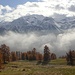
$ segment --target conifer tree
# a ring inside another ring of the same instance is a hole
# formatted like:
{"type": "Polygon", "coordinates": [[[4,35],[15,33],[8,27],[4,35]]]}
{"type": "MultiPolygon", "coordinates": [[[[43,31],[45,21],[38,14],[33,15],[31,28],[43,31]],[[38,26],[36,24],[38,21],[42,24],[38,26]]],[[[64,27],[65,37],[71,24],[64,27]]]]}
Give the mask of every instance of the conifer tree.
{"type": "Polygon", "coordinates": [[[44,51],[44,63],[48,63],[50,60],[50,51],[48,46],[46,45],[45,44],[44,51]]]}

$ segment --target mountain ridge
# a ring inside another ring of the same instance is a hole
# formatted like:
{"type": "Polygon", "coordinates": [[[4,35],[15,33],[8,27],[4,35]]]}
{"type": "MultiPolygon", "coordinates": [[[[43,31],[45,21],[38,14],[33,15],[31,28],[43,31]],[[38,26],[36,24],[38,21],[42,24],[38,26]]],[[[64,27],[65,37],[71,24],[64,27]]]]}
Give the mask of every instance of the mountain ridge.
{"type": "MultiPolygon", "coordinates": [[[[60,33],[61,31],[61,30],[58,26],[57,22],[51,17],[45,17],[42,15],[28,15],[30,16],[25,16],[17,19],[11,22],[1,25],[0,24],[0,28],[1,28],[5,29],[3,30],[4,32],[9,31],[19,32],[20,33],[29,32],[34,31],[32,32],[37,31],[49,31],[51,33],[60,33]]],[[[0,30],[0,32],[1,32],[1,31],[0,30]]]]}

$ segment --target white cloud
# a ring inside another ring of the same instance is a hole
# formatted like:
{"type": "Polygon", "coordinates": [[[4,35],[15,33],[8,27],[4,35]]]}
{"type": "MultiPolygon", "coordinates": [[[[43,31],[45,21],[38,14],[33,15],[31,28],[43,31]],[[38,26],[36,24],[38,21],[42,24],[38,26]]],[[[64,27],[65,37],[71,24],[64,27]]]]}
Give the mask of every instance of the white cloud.
{"type": "Polygon", "coordinates": [[[4,7],[5,6],[0,5],[0,10],[2,13],[0,14],[5,13],[7,13],[11,11],[12,11],[13,8],[9,7],[8,5],[4,7]]]}
{"type": "Polygon", "coordinates": [[[62,19],[66,18],[66,14],[64,14],[54,13],[52,17],[55,19],[53,20],[60,22],[62,19]]]}
{"type": "Polygon", "coordinates": [[[56,13],[60,15],[61,14],[62,15],[71,16],[75,16],[75,13],[73,11],[75,10],[73,9],[75,8],[71,8],[73,4],[74,6],[75,4],[75,0],[41,0],[38,2],[28,2],[22,5],[19,5],[15,8],[14,9],[8,6],[3,7],[1,4],[0,7],[1,7],[0,12],[1,16],[0,17],[1,20],[10,21],[11,21],[20,17],[24,16],[28,14],[36,14],[41,15],[39,14],[46,16],[53,16],[54,13],[56,13]],[[3,14],[2,15],[4,8],[6,11],[8,12],[6,12],[3,14]],[[72,12],[71,10],[72,10],[73,10],[72,12]]]}
{"type": "Polygon", "coordinates": [[[36,48],[38,52],[43,52],[44,46],[47,45],[49,46],[51,52],[53,52],[57,54],[57,56],[62,55],[64,55],[64,52],[66,55],[66,51],[67,52],[71,49],[75,50],[75,28],[74,30],[72,29],[68,31],[61,34],[56,35],[52,34],[50,34],[50,33],[45,35],[41,35],[34,33],[23,34],[17,33],[9,32],[6,34],[2,36],[1,34],[0,37],[0,45],[3,44],[5,44],[9,46],[12,52],[12,50],[16,51],[14,50],[24,51],[33,50],[31,49],[35,47],[36,48]]]}

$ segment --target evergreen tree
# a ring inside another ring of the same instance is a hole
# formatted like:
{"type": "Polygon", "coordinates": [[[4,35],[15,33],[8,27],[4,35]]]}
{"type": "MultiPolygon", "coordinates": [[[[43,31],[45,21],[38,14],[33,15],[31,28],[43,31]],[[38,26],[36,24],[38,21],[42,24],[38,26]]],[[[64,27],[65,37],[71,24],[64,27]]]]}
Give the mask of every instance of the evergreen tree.
{"type": "Polygon", "coordinates": [[[44,59],[43,63],[46,64],[50,61],[50,51],[48,46],[46,45],[45,44],[44,51],[44,59]]]}

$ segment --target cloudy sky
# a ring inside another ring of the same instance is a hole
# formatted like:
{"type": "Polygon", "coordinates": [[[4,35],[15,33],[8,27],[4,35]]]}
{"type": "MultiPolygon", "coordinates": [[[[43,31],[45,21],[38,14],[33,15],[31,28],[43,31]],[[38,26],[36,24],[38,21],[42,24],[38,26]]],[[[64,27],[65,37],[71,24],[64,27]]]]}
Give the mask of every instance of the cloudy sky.
{"type": "Polygon", "coordinates": [[[47,16],[58,17],[68,16],[66,17],[71,16],[75,16],[75,0],[0,0],[0,21],[11,21],[18,18],[23,16],[27,15],[31,14],[29,15],[35,14],[47,16]]]}
{"type": "Polygon", "coordinates": [[[39,0],[0,0],[0,4],[4,6],[9,5],[11,7],[15,7],[20,4],[23,4],[29,1],[30,2],[37,2],[39,0]]]}
{"type": "MultiPolygon", "coordinates": [[[[66,17],[70,17],[75,16],[75,0],[0,0],[0,22],[3,21],[13,21],[13,20],[26,15],[38,14],[39,15],[50,16],[54,18],[57,18],[62,19],[66,17]]],[[[26,34],[22,35],[24,34],[18,34],[11,32],[9,32],[5,35],[4,36],[0,35],[0,44],[4,44],[4,43],[8,45],[11,49],[12,50],[26,50],[24,49],[28,50],[33,49],[31,48],[35,47],[39,50],[42,50],[43,52],[43,48],[45,44],[49,46],[52,51],[59,55],[63,54],[67,52],[67,50],[72,49],[74,49],[75,51],[75,29],[73,30],[72,28],[71,30],[63,33],[64,34],[58,34],[60,35],[56,36],[53,34],[44,35],[40,36],[35,34],[36,33],[31,34],[33,33],[26,34]],[[17,39],[19,36],[19,40],[17,39]]]]}

